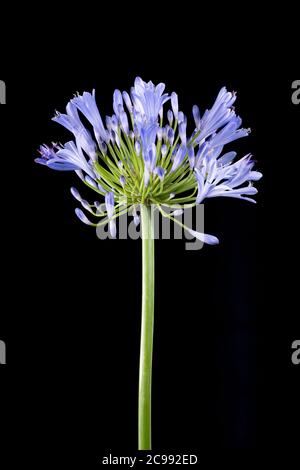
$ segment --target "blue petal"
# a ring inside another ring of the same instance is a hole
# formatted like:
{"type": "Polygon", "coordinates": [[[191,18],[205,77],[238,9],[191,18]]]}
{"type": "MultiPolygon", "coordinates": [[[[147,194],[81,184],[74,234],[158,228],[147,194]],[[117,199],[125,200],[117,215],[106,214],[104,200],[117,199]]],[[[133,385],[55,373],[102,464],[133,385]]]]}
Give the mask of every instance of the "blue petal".
{"type": "Polygon", "coordinates": [[[108,218],[110,218],[113,216],[114,212],[114,194],[111,192],[107,192],[105,195],[105,201],[108,218]]]}
{"type": "Polygon", "coordinates": [[[82,199],[77,189],[73,187],[72,188],[71,186],[70,191],[74,198],[80,202],[82,201],[82,199]]]}
{"type": "Polygon", "coordinates": [[[178,96],[174,91],[171,95],[171,104],[173,112],[174,115],[176,120],[178,120],[178,96]]]}
{"type": "Polygon", "coordinates": [[[200,113],[199,107],[196,105],[194,105],[192,109],[194,119],[195,123],[197,129],[199,129],[201,124],[200,113]]]}
{"type": "Polygon", "coordinates": [[[218,163],[222,165],[227,165],[232,162],[235,158],[237,154],[237,153],[232,151],[225,154],[221,157],[218,159],[218,163]]]}
{"type": "Polygon", "coordinates": [[[208,244],[213,245],[219,244],[219,239],[213,235],[205,234],[195,231],[191,229],[187,229],[190,234],[204,243],[208,244]]]}
{"type": "Polygon", "coordinates": [[[173,120],[173,113],[170,109],[169,111],[168,109],[167,116],[170,126],[172,126],[173,120]]]}
{"type": "Polygon", "coordinates": [[[123,106],[123,100],[122,95],[120,91],[121,90],[115,90],[113,94],[113,108],[116,115],[119,115],[119,111],[122,110],[123,106]],[[121,108],[120,106],[121,104],[121,108]]]}
{"type": "Polygon", "coordinates": [[[75,209],[75,213],[80,220],[87,225],[94,226],[96,226],[96,224],[94,224],[91,222],[90,222],[81,209],[77,208],[75,209]]]}
{"type": "Polygon", "coordinates": [[[78,170],[79,168],[80,167],[76,165],[71,163],[65,162],[52,162],[52,160],[49,160],[46,165],[52,169],[60,171],[69,171],[78,170]]]}
{"type": "Polygon", "coordinates": [[[43,165],[47,165],[47,160],[46,160],[42,158],[38,158],[34,159],[35,162],[43,165]]]}
{"type": "Polygon", "coordinates": [[[161,181],[163,181],[165,174],[165,169],[159,166],[154,169],[154,173],[157,174],[157,175],[161,181]]]}

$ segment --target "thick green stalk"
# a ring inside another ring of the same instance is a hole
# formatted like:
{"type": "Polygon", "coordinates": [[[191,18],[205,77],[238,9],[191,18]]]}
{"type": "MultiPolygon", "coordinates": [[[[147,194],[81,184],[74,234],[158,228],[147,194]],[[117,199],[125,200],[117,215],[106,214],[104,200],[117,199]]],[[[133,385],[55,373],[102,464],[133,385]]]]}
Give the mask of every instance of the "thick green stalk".
{"type": "Polygon", "coordinates": [[[154,319],[154,222],[153,213],[150,206],[141,204],[141,219],[142,241],[142,278],[142,316],[141,333],[140,356],[139,385],[139,450],[151,450],[151,392],[152,370],[153,339],[154,319]]]}

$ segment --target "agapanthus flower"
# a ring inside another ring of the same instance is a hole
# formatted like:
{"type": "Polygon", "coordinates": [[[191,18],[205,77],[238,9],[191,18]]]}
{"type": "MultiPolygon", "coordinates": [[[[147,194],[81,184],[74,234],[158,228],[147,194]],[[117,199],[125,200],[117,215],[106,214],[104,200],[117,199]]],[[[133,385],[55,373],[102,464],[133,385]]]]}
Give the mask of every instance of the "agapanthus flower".
{"type": "MultiPolygon", "coordinates": [[[[260,172],[253,170],[254,162],[250,154],[238,159],[234,151],[223,152],[224,146],[249,134],[250,130],[241,127],[242,121],[233,107],[237,95],[223,87],[220,91],[212,107],[201,114],[198,105],[193,106],[192,112],[195,128],[191,135],[187,134],[187,118],[183,112],[179,110],[178,97],[174,91],[171,95],[164,93],[165,85],[161,83],[155,86],[151,81],[147,83],[137,77],[130,92],[115,90],[113,97],[113,116],[106,116],[104,125],[96,103],[95,91],[75,96],[67,105],[65,114],[58,114],[52,119],[68,129],[74,135],[74,140],[62,145],[40,146],[40,157],[35,161],[56,170],[69,171],[74,170],[83,182],[105,199],[106,212],[95,211],[95,205],[82,201],[73,188],[72,194],[93,217],[104,217],[109,225],[112,236],[116,236],[116,226],[115,219],[126,212],[134,216],[137,223],[137,210],[140,204],[156,206],[164,217],[163,206],[194,205],[201,204],[205,198],[220,197],[232,197],[254,202],[253,196],[258,192],[253,184],[263,176],[260,172]],[[79,112],[90,122],[94,136],[83,124],[79,112]]],[[[219,243],[216,237],[198,233],[187,227],[191,234],[207,243],[219,243]]],[[[81,209],[77,208],[76,214],[82,222],[94,226],[98,224],[86,216],[81,209]]]]}
{"type": "Polygon", "coordinates": [[[161,83],[156,86],[151,82],[147,83],[137,77],[130,92],[116,90],[113,94],[113,114],[103,121],[97,106],[94,91],[75,96],[67,105],[65,114],[57,114],[53,119],[73,133],[74,140],[63,144],[41,145],[36,162],[53,169],[64,171],[74,171],[81,181],[97,194],[97,199],[92,204],[83,198],[77,188],[71,187],[71,193],[80,206],[75,209],[76,216],[84,223],[94,227],[107,224],[112,237],[117,235],[116,218],[126,213],[132,215],[136,226],[141,224],[142,246],[142,313],[139,388],[139,450],[151,450],[151,389],[154,313],[154,283],[155,271],[153,206],[165,217],[172,220],[202,242],[214,245],[220,242],[214,235],[201,233],[183,225],[176,217],[181,215],[185,206],[192,207],[202,203],[206,198],[229,197],[255,202],[253,198],[257,191],[254,185],[263,175],[254,169],[254,162],[250,154],[238,159],[236,152],[229,149],[224,150],[224,146],[249,134],[249,129],[241,128],[242,122],[233,107],[237,94],[228,91],[225,87],[221,89],[212,107],[202,114],[197,104],[192,109],[194,129],[190,136],[187,117],[179,108],[178,95],[174,92],[169,95],[164,93],[165,85],[161,83]],[[82,116],[87,120],[92,129],[88,129],[82,122],[82,116]]]}

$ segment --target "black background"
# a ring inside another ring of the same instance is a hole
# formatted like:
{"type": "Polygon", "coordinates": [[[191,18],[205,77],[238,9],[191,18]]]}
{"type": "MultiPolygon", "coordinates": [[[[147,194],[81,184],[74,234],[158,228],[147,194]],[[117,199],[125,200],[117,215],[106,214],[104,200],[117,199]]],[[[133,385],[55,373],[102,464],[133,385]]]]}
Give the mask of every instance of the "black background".
{"type": "MultiPolygon", "coordinates": [[[[245,46],[235,50],[232,37],[215,47],[195,26],[184,27],[170,22],[165,35],[162,24],[143,29],[133,19],[115,24],[109,31],[106,17],[100,21],[101,36],[91,26],[88,37],[78,33],[72,19],[64,34],[56,22],[52,28],[40,31],[32,41],[21,35],[18,47],[12,46],[0,78],[7,83],[7,105],[0,107],[2,176],[2,300],[0,338],[7,343],[7,365],[1,368],[2,457],[7,450],[11,462],[21,455],[22,460],[67,463],[80,462],[93,466],[104,453],[134,453],[137,446],[137,388],[140,322],[141,242],[128,240],[98,240],[93,229],[80,223],[74,214],[75,202],[69,191],[70,185],[80,186],[74,174],[53,172],[33,163],[39,143],[69,139],[68,133],[50,120],[55,109],[62,111],[74,92],[95,89],[102,116],[111,113],[113,89],[128,90],[137,74],[145,80],[166,83],[168,92],[177,91],[181,109],[191,118],[191,106],[197,102],[202,110],[211,105],[220,87],[224,85],[238,92],[237,111],[242,117],[244,126],[253,128],[250,137],[230,145],[240,154],[253,153],[264,178],[258,184],[257,205],[235,200],[207,200],[205,207],[206,231],[220,237],[220,246],[206,246],[200,251],[185,251],[184,241],[156,241],[156,294],[153,389],[153,447],[156,452],[191,451],[203,454],[214,450],[245,449],[266,451],[286,446],[293,450],[300,446],[299,378],[300,368],[291,364],[291,343],[299,337],[297,295],[298,238],[297,217],[300,106],[291,103],[291,83],[299,77],[283,51],[267,35],[255,49],[245,46]]],[[[250,32],[247,28],[237,41],[244,42],[250,32]]],[[[285,46],[291,53],[292,43],[285,46]]]]}

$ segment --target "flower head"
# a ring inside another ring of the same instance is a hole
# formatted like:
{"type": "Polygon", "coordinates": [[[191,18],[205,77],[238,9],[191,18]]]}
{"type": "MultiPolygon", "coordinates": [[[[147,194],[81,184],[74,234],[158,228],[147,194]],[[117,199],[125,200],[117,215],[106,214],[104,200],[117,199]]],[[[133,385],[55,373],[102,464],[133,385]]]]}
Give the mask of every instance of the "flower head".
{"type": "MultiPolygon", "coordinates": [[[[68,129],[74,135],[74,140],[62,145],[40,146],[40,155],[36,162],[57,170],[68,171],[74,170],[83,182],[105,198],[106,211],[102,212],[98,211],[99,203],[91,205],[81,198],[77,190],[72,187],[72,193],[85,209],[96,217],[106,217],[112,236],[116,237],[116,226],[115,219],[124,212],[128,212],[134,216],[135,224],[139,222],[136,209],[139,204],[154,204],[164,216],[163,205],[172,205],[176,206],[187,203],[191,206],[202,203],[205,198],[220,197],[232,197],[254,202],[253,196],[258,192],[253,184],[261,178],[262,174],[254,169],[254,162],[250,154],[238,160],[235,151],[223,151],[224,146],[249,134],[249,129],[241,128],[242,121],[232,106],[236,99],[236,94],[222,87],[212,107],[201,114],[198,106],[194,105],[192,111],[195,128],[190,136],[187,132],[187,119],[183,112],[179,110],[178,97],[174,91],[170,96],[164,92],[166,86],[161,83],[155,86],[151,81],[147,83],[138,77],[135,81],[130,93],[115,90],[113,97],[113,116],[106,116],[104,125],[96,103],[95,91],[76,96],[68,103],[65,114],[58,114],[52,119],[68,129]],[[91,123],[95,140],[88,128],[83,125],[79,112],[91,123]],[[169,100],[171,105],[166,114],[168,121],[164,123],[164,107],[169,100]]],[[[200,234],[189,229],[190,233],[205,242],[215,244],[218,239],[210,235],[200,234]]],[[[79,207],[75,212],[83,223],[96,226],[97,224],[90,221],[79,207]]]]}

